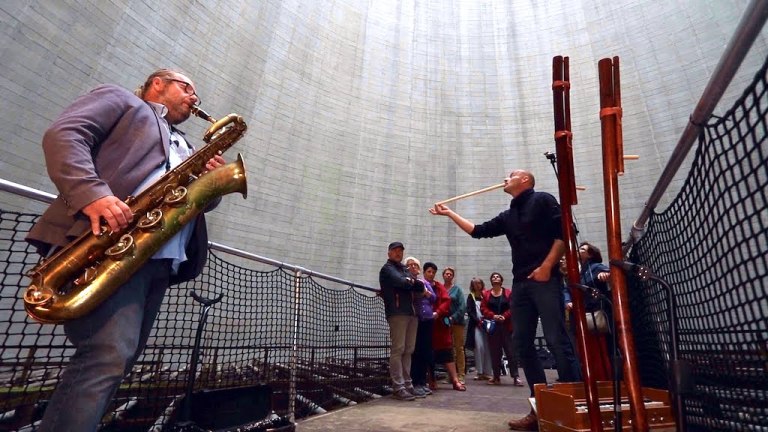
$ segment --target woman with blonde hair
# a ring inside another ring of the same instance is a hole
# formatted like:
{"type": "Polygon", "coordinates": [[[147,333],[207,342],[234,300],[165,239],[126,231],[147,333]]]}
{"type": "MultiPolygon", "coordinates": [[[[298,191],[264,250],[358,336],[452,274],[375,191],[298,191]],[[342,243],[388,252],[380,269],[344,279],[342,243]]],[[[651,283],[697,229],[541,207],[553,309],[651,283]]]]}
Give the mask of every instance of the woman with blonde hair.
{"type": "Polygon", "coordinates": [[[483,293],[485,289],[484,282],[481,278],[476,277],[471,280],[469,286],[470,293],[467,298],[467,313],[468,317],[466,342],[465,347],[474,351],[476,374],[473,380],[490,380],[493,373],[490,354],[489,351],[488,336],[482,327],[482,322],[483,318],[480,308],[483,293]]]}
{"type": "Polygon", "coordinates": [[[421,265],[419,260],[414,257],[407,257],[404,262],[411,276],[422,281],[426,290],[419,296],[414,295],[414,309],[419,322],[418,323],[415,347],[413,352],[410,372],[414,389],[406,389],[418,398],[432,394],[427,385],[427,374],[429,369],[434,363],[432,347],[432,339],[434,316],[433,306],[436,301],[436,295],[430,283],[421,276],[421,265]]]}
{"type": "Polygon", "coordinates": [[[466,371],[466,365],[464,349],[466,329],[465,321],[466,303],[462,288],[454,283],[455,271],[454,267],[446,266],[442,273],[445,288],[450,298],[450,314],[448,318],[450,325],[453,347],[453,356],[455,360],[459,381],[464,385],[464,378],[466,371]]]}

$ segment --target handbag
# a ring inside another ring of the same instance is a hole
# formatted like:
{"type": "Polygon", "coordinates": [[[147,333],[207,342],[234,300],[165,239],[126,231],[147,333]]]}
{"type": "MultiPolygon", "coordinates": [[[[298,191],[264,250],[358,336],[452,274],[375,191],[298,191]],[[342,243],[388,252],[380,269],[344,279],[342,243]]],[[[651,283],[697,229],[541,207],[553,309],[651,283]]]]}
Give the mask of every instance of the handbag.
{"type": "Polygon", "coordinates": [[[496,321],[491,319],[484,318],[482,321],[482,327],[485,332],[489,335],[491,335],[495,332],[496,326],[496,321]]]}
{"type": "Polygon", "coordinates": [[[598,310],[593,312],[586,312],[586,318],[587,326],[588,330],[594,333],[602,334],[609,333],[608,319],[607,315],[604,310],[598,310]]]}

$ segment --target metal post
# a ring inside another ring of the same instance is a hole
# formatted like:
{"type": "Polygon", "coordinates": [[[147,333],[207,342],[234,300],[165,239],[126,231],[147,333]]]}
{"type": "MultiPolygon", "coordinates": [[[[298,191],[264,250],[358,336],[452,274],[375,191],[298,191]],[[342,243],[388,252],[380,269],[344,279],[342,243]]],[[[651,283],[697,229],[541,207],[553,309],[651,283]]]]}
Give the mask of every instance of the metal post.
{"type": "Polygon", "coordinates": [[[297,384],[298,354],[298,345],[301,311],[301,269],[296,269],[294,279],[294,304],[295,308],[294,315],[293,341],[291,351],[291,355],[289,363],[290,368],[289,391],[289,418],[291,423],[295,423],[295,401],[297,397],[296,382],[297,384]]]}
{"type": "Polygon", "coordinates": [[[665,280],[657,276],[647,267],[619,260],[612,260],[610,264],[620,267],[623,271],[633,275],[644,281],[651,280],[660,284],[666,293],[667,309],[666,313],[669,325],[670,368],[668,378],[673,407],[676,419],[676,432],[683,432],[687,431],[684,411],[683,396],[690,393],[694,386],[690,365],[688,361],[680,359],[678,348],[679,343],[678,336],[678,322],[676,297],[672,288],[665,280]]]}

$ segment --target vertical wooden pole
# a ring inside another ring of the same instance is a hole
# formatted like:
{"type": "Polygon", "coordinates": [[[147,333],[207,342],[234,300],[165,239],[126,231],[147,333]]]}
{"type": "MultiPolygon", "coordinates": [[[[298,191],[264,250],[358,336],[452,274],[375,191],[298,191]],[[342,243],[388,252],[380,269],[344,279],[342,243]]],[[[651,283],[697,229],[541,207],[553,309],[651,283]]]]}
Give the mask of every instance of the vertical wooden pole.
{"type": "MultiPolygon", "coordinates": [[[[619,57],[601,59],[598,64],[600,87],[600,113],[602,137],[603,163],[603,173],[608,251],[610,260],[622,260],[620,205],[619,201],[618,176],[623,170],[623,154],[621,140],[621,104],[619,86],[619,57]]],[[[631,324],[628,293],[624,273],[615,267],[610,273],[615,324],[619,347],[623,355],[624,380],[627,390],[630,406],[633,431],[645,431],[649,430],[637,365],[635,346],[631,324]]]]}
{"type": "MultiPolygon", "coordinates": [[[[571,207],[577,203],[572,150],[572,137],[570,119],[569,76],[568,57],[557,56],[553,60],[553,85],[555,137],[558,169],[559,190],[562,218],[563,239],[566,245],[567,275],[568,282],[578,283],[580,279],[577,264],[578,260],[577,253],[578,247],[573,222],[571,207]]],[[[593,371],[602,370],[596,364],[600,360],[593,354],[597,352],[595,339],[586,332],[584,305],[581,291],[572,290],[572,294],[578,349],[590,422],[593,431],[603,431],[599,405],[599,398],[597,386],[597,377],[593,375],[593,371]]]]}

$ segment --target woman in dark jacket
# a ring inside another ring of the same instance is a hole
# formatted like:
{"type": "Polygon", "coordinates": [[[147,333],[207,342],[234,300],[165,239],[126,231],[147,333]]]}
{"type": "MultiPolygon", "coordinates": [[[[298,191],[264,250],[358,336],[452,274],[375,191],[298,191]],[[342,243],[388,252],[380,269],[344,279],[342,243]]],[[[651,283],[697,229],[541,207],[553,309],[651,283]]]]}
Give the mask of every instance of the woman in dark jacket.
{"type": "Polygon", "coordinates": [[[515,386],[524,386],[519,377],[518,356],[513,346],[512,339],[513,326],[510,306],[511,290],[506,288],[502,287],[503,278],[499,272],[493,272],[490,277],[492,288],[484,292],[481,307],[483,318],[494,320],[496,324],[494,330],[488,336],[493,373],[493,377],[487,384],[500,384],[500,376],[502,361],[502,351],[506,354],[510,375],[515,386]]]}
{"type": "MultiPolygon", "coordinates": [[[[607,282],[610,275],[610,270],[608,266],[604,264],[601,252],[597,247],[587,242],[582,242],[579,247],[579,260],[581,265],[580,274],[580,283],[589,287],[597,289],[603,296],[610,298],[610,290],[607,282]]],[[[585,296],[584,300],[585,304],[585,310],[588,312],[593,312],[601,309],[605,310],[609,309],[608,304],[601,296],[585,296]]]]}
{"type": "MultiPolygon", "coordinates": [[[[609,324],[613,322],[611,306],[606,298],[610,299],[610,288],[607,282],[609,280],[610,270],[608,266],[604,264],[601,252],[597,247],[587,242],[582,242],[579,247],[579,260],[581,265],[580,274],[580,283],[595,289],[602,295],[585,295],[584,300],[585,310],[587,314],[586,320],[594,319],[592,314],[598,311],[603,311],[609,324]]],[[[602,351],[601,355],[608,358],[609,362],[613,365],[613,339],[609,332],[600,334],[601,342],[599,346],[602,351]]]]}

